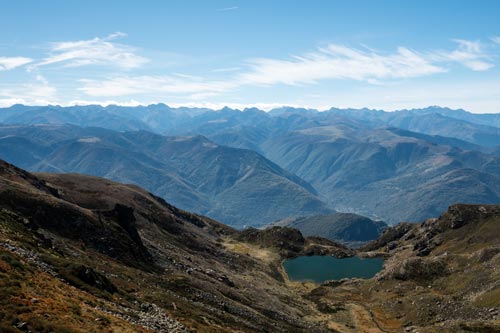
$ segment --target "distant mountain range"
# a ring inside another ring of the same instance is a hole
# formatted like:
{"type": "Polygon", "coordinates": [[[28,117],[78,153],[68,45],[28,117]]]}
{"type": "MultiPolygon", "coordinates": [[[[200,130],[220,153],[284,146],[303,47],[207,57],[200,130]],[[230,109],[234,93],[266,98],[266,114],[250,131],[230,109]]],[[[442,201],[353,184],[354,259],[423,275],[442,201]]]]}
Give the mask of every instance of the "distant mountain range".
{"type": "Polygon", "coordinates": [[[16,105],[6,108],[0,108],[0,123],[7,124],[71,124],[84,127],[103,127],[119,131],[145,130],[168,135],[183,135],[187,133],[203,134],[208,136],[231,132],[238,129],[247,130],[251,127],[255,130],[251,146],[259,136],[258,133],[265,136],[269,134],[294,129],[328,125],[340,119],[356,120],[371,128],[378,127],[395,127],[425,134],[455,138],[480,145],[491,147],[500,146],[500,114],[473,114],[460,109],[456,110],[434,106],[426,108],[389,112],[367,109],[338,109],[334,108],[320,112],[318,110],[287,107],[277,108],[267,112],[253,107],[242,111],[229,108],[215,110],[204,108],[190,108],[186,107],[172,108],[162,103],[147,106],[125,107],[112,105],[105,107],[93,105],[65,107],[57,106],[34,106],[16,105]]]}
{"type": "Polygon", "coordinates": [[[437,107],[391,112],[363,109],[332,109],[322,112],[315,110],[284,107],[265,112],[254,108],[241,111],[225,108],[217,111],[199,108],[171,108],[163,104],[147,106],[131,107],[108,106],[34,107],[17,105],[0,110],[0,123],[6,124],[0,130],[0,157],[33,171],[81,172],[139,184],[183,208],[205,214],[236,226],[260,225],[288,217],[330,214],[334,211],[357,213],[392,224],[401,221],[416,222],[436,215],[454,203],[500,203],[500,114],[477,114],[437,107]],[[35,124],[74,124],[82,127],[60,126],[58,131],[42,130],[43,126],[25,126],[35,124]],[[115,132],[88,127],[104,127],[115,132]]]}
{"type": "Polygon", "coordinates": [[[101,128],[83,128],[70,125],[32,125],[28,126],[0,126],[0,156],[17,165],[36,172],[80,173],[104,177],[121,182],[137,184],[183,208],[210,216],[233,226],[242,227],[246,225],[259,226],[292,215],[324,213],[331,212],[318,198],[312,186],[298,177],[286,171],[257,153],[249,150],[220,146],[202,136],[182,137],[167,137],[144,131],[126,132],[122,133],[101,128]]]}

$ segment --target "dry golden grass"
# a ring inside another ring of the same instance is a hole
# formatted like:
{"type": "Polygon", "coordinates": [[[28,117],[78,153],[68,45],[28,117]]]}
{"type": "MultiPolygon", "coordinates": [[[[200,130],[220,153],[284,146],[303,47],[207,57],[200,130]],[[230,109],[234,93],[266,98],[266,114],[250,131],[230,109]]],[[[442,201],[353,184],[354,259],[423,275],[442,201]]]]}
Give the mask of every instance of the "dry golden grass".
{"type": "Polygon", "coordinates": [[[47,273],[38,271],[31,265],[16,255],[4,250],[0,249],[1,258],[0,263],[1,270],[10,274],[0,274],[1,308],[5,311],[1,317],[0,324],[0,331],[10,331],[13,322],[26,322],[31,330],[40,332],[151,332],[143,328],[106,313],[95,307],[105,305],[103,301],[90,294],[76,288],[69,286],[47,273]]]}
{"type": "Polygon", "coordinates": [[[258,246],[247,243],[236,241],[231,239],[227,239],[222,243],[227,250],[238,254],[247,255],[256,259],[261,260],[267,263],[276,262],[280,260],[279,254],[269,249],[263,249],[258,246]]]}

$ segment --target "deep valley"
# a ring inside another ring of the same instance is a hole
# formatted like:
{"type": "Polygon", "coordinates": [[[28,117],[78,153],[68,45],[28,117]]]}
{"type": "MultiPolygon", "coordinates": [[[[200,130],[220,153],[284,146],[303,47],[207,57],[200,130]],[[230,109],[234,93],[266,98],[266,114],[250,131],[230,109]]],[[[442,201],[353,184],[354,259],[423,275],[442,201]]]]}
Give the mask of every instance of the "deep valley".
{"type": "Polygon", "coordinates": [[[460,202],[483,204],[500,203],[500,161],[497,144],[500,139],[500,128],[493,115],[481,115],[438,107],[394,112],[334,109],[323,111],[288,108],[281,108],[266,112],[256,109],[237,110],[226,108],[219,110],[191,108],[174,108],[159,104],[145,107],[91,106],[59,107],[55,106],[33,107],[15,105],[0,112],[0,154],[2,158],[28,170],[38,172],[83,173],[141,186],[181,208],[208,216],[238,228],[267,225],[282,219],[332,214],[336,212],[353,213],[390,224],[403,221],[418,222],[438,215],[450,205],[460,202]],[[427,118],[444,120],[437,123],[427,118]]]}
{"type": "Polygon", "coordinates": [[[295,228],[275,227],[263,230],[249,229],[238,231],[205,217],[180,210],[135,185],[125,185],[94,177],[72,174],[31,174],[2,161],[0,168],[0,224],[1,242],[0,271],[2,302],[0,323],[2,331],[73,332],[103,331],[144,332],[235,332],[500,332],[499,306],[500,256],[500,207],[484,205],[454,205],[436,219],[430,219],[421,224],[402,224],[386,229],[378,239],[355,250],[323,238],[302,236],[295,228]],[[350,279],[328,282],[322,285],[289,281],[281,266],[282,260],[302,255],[332,255],[339,258],[355,255],[386,258],[383,270],[370,280],[350,279]]]}

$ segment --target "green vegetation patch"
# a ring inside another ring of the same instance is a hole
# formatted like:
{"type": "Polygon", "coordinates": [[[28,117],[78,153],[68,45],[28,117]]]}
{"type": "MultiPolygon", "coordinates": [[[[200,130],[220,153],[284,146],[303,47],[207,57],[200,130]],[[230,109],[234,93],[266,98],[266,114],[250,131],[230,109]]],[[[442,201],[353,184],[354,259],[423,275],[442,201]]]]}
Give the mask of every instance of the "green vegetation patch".
{"type": "Polygon", "coordinates": [[[500,288],[497,288],[490,291],[485,292],[476,298],[475,302],[474,300],[474,305],[482,307],[499,307],[500,305],[500,288]]]}

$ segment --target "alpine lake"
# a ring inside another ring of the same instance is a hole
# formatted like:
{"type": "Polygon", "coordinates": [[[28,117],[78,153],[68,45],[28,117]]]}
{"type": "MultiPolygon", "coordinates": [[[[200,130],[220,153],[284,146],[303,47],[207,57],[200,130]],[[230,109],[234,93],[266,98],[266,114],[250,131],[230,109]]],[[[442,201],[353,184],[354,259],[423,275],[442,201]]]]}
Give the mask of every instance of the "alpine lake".
{"type": "Polygon", "coordinates": [[[329,280],[339,280],[345,278],[371,278],[383,268],[384,260],[379,258],[368,258],[352,257],[339,259],[331,256],[302,256],[295,258],[286,260],[283,264],[285,270],[288,276],[291,281],[309,281],[321,284],[329,280]]]}

